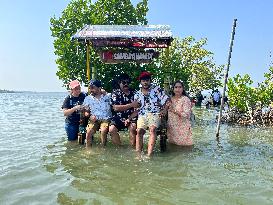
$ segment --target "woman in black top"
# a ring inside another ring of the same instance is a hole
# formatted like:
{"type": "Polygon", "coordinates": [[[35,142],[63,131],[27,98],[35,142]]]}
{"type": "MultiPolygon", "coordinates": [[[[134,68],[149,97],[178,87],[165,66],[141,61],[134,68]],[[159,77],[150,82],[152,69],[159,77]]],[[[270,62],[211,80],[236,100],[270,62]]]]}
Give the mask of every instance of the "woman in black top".
{"type": "Polygon", "coordinates": [[[68,140],[68,141],[72,141],[77,140],[79,129],[80,114],[76,111],[80,110],[82,104],[86,95],[85,94],[81,92],[81,88],[80,84],[78,80],[72,80],[69,85],[70,91],[70,95],[67,96],[64,101],[62,106],[63,112],[66,117],[65,122],[65,129],[67,134],[68,140]]]}

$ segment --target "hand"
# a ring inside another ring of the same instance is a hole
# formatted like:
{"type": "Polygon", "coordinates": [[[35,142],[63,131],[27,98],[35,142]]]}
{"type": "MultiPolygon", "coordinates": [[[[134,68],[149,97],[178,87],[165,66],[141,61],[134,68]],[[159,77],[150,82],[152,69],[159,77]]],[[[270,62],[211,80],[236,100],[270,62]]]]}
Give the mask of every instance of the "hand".
{"type": "Polygon", "coordinates": [[[129,104],[134,108],[136,108],[140,107],[140,105],[138,101],[134,101],[129,104]]]}
{"type": "Polygon", "coordinates": [[[169,100],[168,100],[165,105],[166,109],[170,109],[170,108],[172,104],[173,103],[169,100]]]}
{"type": "Polygon", "coordinates": [[[81,105],[77,105],[73,107],[75,112],[76,111],[77,111],[81,109],[81,105]]]}
{"type": "Polygon", "coordinates": [[[101,88],[101,92],[104,96],[105,95],[107,94],[106,90],[102,89],[101,88]]]}
{"type": "Polygon", "coordinates": [[[127,118],[124,122],[124,123],[126,127],[129,126],[130,122],[129,118],[128,120],[127,118]]]}
{"type": "Polygon", "coordinates": [[[174,108],[173,106],[170,106],[168,110],[168,111],[173,113],[176,114],[177,112],[174,108]]]}
{"type": "Polygon", "coordinates": [[[85,105],[81,105],[81,109],[86,110],[84,111],[89,111],[89,106],[85,105]]]}
{"type": "Polygon", "coordinates": [[[172,105],[171,108],[170,107],[169,112],[171,112],[178,116],[179,117],[183,116],[180,114],[182,113],[179,113],[172,105]]]}

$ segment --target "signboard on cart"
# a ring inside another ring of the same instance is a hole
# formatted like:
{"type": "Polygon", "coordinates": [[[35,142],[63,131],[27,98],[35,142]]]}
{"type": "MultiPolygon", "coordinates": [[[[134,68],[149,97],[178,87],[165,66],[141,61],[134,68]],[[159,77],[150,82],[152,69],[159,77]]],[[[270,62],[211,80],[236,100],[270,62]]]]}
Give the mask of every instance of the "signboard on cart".
{"type": "Polygon", "coordinates": [[[150,63],[153,59],[158,57],[159,56],[159,52],[149,51],[133,52],[115,51],[103,51],[105,52],[101,52],[100,55],[102,62],[112,64],[113,64],[125,62],[147,63],[150,63]]]}

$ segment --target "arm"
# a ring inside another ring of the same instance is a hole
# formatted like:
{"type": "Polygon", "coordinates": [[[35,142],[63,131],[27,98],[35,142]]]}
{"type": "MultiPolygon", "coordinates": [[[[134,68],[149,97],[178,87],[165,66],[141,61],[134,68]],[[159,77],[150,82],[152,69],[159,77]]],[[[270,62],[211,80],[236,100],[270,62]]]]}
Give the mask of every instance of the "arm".
{"type": "Polygon", "coordinates": [[[113,110],[117,112],[118,110],[118,112],[123,111],[125,111],[131,108],[137,108],[139,105],[140,104],[136,101],[134,101],[130,103],[125,105],[113,105],[113,110]]]}
{"type": "Polygon", "coordinates": [[[190,117],[192,110],[192,106],[191,102],[189,98],[186,98],[183,102],[182,107],[184,108],[182,109],[183,111],[181,114],[183,118],[191,119],[190,118],[190,117]]]}
{"type": "Polygon", "coordinates": [[[106,95],[107,95],[106,89],[105,91],[102,87],[101,89],[101,94],[106,95]]]}
{"type": "Polygon", "coordinates": [[[163,109],[170,100],[170,97],[166,94],[164,90],[159,87],[157,87],[157,91],[156,91],[158,98],[159,96],[161,107],[162,105],[163,109]]]}
{"type": "Polygon", "coordinates": [[[173,105],[170,105],[168,111],[173,113],[177,115],[181,118],[182,116],[180,112],[179,112],[175,109],[174,109],[173,105]]]}
{"type": "Polygon", "coordinates": [[[131,120],[137,116],[138,114],[138,110],[136,110],[127,118],[129,119],[126,119],[124,123],[125,123],[125,126],[128,126],[131,120]]]}
{"type": "Polygon", "coordinates": [[[136,110],[127,118],[130,120],[131,120],[136,117],[138,116],[138,110],[136,110]]]}
{"type": "Polygon", "coordinates": [[[171,101],[169,98],[163,106],[162,110],[160,112],[160,117],[162,117],[166,115],[167,115],[167,113],[171,106],[171,101]]]}
{"type": "Polygon", "coordinates": [[[80,109],[82,107],[79,105],[75,105],[77,106],[71,107],[74,105],[72,105],[70,96],[67,96],[64,101],[62,107],[63,113],[65,117],[66,115],[66,117],[72,114],[76,111],[80,109]]]}
{"type": "Polygon", "coordinates": [[[121,96],[121,91],[117,90],[113,92],[112,91],[111,97],[111,101],[112,107],[115,112],[120,112],[125,111],[132,108],[136,108],[138,107],[138,103],[135,99],[134,102],[132,98],[131,99],[130,98],[131,102],[132,103],[124,104],[120,104],[123,102],[121,96]]]}
{"type": "Polygon", "coordinates": [[[69,109],[65,108],[63,110],[64,116],[68,116],[72,114],[76,111],[80,110],[81,109],[81,105],[76,105],[78,106],[75,106],[69,109]]]}
{"type": "Polygon", "coordinates": [[[161,102],[160,102],[162,106],[162,108],[160,112],[160,117],[162,117],[168,114],[167,113],[168,110],[171,106],[171,101],[170,97],[166,94],[164,90],[161,90],[161,102]]]}

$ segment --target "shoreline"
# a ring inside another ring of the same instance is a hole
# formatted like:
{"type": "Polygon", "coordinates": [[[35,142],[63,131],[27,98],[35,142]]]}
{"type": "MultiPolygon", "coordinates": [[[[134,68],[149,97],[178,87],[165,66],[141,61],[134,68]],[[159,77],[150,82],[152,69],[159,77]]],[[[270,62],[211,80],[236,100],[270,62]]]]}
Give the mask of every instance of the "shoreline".
{"type": "Polygon", "coordinates": [[[1,90],[0,88],[0,94],[3,93],[68,93],[65,91],[21,91],[7,90],[1,90]]]}
{"type": "Polygon", "coordinates": [[[18,93],[23,91],[15,91],[7,90],[3,89],[5,90],[0,89],[0,93],[18,93]]]}
{"type": "Polygon", "coordinates": [[[253,126],[272,127],[273,125],[273,107],[269,106],[264,108],[257,107],[247,112],[240,112],[236,107],[232,108],[227,111],[223,113],[221,120],[222,123],[232,124],[234,125],[235,124],[243,126],[253,126]]]}

